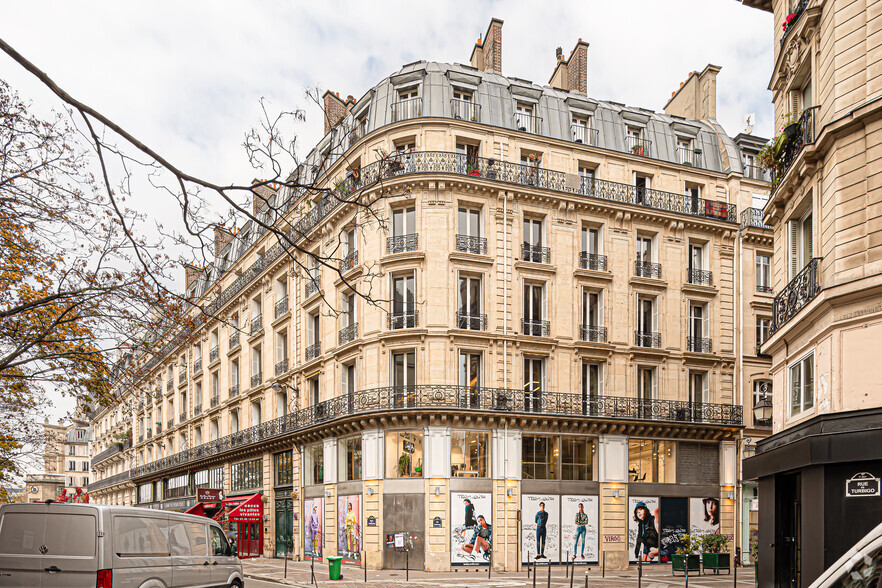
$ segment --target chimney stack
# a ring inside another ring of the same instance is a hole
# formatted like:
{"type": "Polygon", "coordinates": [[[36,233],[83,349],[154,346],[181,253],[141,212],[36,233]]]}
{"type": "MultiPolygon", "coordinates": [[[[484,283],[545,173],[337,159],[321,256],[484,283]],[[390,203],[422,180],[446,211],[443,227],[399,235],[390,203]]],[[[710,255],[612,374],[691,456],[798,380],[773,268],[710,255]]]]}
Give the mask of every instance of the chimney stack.
{"type": "Polygon", "coordinates": [[[665,106],[664,114],[675,115],[694,120],[703,120],[716,117],[716,78],[721,68],[709,63],[700,73],[696,71],[689,73],[685,83],[681,82],[679,87],[674,93],[665,106]]]}
{"type": "Polygon", "coordinates": [[[559,62],[562,58],[563,54],[561,46],[556,49],[556,61],[558,61],[559,62]]]}
{"type": "Polygon", "coordinates": [[[184,264],[185,274],[185,290],[188,290],[190,287],[196,280],[199,276],[202,270],[196,266],[191,264],[186,263],[184,264]]]}
{"type": "Polygon", "coordinates": [[[566,61],[562,57],[562,50],[558,48],[556,54],[556,62],[554,71],[549,82],[555,88],[583,94],[587,94],[587,52],[589,45],[580,38],[566,61]]]}
{"type": "Polygon", "coordinates": [[[502,74],[502,30],[503,20],[496,18],[492,18],[486,34],[482,40],[480,36],[475,45],[470,59],[472,66],[479,70],[491,73],[502,74]]]}
{"type": "Polygon", "coordinates": [[[323,95],[324,103],[324,129],[325,135],[332,130],[341,122],[348,112],[347,103],[341,100],[338,93],[334,93],[329,90],[323,95]]]}
{"type": "Polygon", "coordinates": [[[214,253],[216,258],[219,256],[221,251],[233,240],[234,236],[232,232],[219,225],[214,227],[214,238],[215,242],[214,253]]]}
{"type": "Polygon", "coordinates": [[[275,192],[274,188],[265,184],[261,184],[260,180],[256,179],[252,181],[253,205],[253,215],[257,216],[259,212],[265,203],[269,202],[275,192]]]}

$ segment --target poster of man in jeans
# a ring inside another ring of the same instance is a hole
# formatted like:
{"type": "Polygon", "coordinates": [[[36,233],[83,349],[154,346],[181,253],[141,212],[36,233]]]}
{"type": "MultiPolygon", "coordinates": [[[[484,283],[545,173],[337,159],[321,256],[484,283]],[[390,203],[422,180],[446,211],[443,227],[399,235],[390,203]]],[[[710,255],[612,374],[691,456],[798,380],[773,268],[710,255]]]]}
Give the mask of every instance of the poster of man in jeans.
{"type": "Polygon", "coordinates": [[[561,549],[565,557],[569,557],[575,564],[598,563],[598,496],[585,496],[567,495],[561,497],[561,549]]]}
{"type": "Polygon", "coordinates": [[[521,501],[522,513],[522,562],[532,561],[555,564],[560,563],[560,497],[556,495],[534,495],[524,494],[521,501]]]}

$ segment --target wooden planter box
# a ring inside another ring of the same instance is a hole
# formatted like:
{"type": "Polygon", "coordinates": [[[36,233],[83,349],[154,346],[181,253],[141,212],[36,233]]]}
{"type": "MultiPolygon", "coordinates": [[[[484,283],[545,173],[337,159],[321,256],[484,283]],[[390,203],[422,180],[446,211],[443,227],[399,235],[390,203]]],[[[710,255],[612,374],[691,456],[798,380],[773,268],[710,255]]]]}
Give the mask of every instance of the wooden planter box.
{"type": "Polygon", "coordinates": [[[727,569],[727,573],[731,573],[730,559],[730,555],[727,551],[726,553],[702,553],[702,564],[705,571],[713,569],[715,574],[718,574],[720,570],[727,569]]]}
{"type": "Polygon", "coordinates": [[[672,564],[672,574],[676,576],[676,572],[682,572],[683,574],[697,572],[695,573],[700,573],[701,569],[701,556],[694,554],[687,555],[685,554],[671,554],[672,564]]]}

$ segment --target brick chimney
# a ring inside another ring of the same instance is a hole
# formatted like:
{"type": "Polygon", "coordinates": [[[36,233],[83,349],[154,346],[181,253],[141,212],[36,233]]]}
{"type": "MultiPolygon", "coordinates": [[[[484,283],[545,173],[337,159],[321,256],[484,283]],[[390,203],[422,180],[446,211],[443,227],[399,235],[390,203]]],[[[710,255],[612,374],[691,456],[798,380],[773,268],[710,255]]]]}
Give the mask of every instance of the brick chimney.
{"type": "Polygon", "coordinates": [[[716,79],[721,67],[709,64],[701,72],[695,71],[689,73],[685,82],[681,82],[680,86],[671,96],[664,109],[665,114],[680,116],[687,119],[700,120],[711,118],[716,118],[716,79]]]}
{"type": "Polygon", "coordinates": [[[474,47],[470,60],[472,66],[479,70],[502,75],[502,30],[503,20],[496,18],[492,18],[486,34],[482,40],[480,37],[474,47]]]}
{"type": "Polygon", "coordinates": [[[253,215],[257,216],[259,212],[266,202],[269,202],[275,192],[274,188],[268,185],[262,183],[256,179],[252,181],[253,205],[253,215]]]}
{"type": "Polygon", "coordinates": [[[215,242],[214,251],[215,257],[219,256],[221,251],[233,240],[234,236],[230,231],[221,226],[215,226],[214,231],[214,238],[215,242]]]}
{"type": "Polygon", "coordinates": [[[198,267],[192,264],[184,263],[185,275],[185,290],[189,289],[190,287],[195,281],[199,276],[202,270],[198,267]]]}
{"type": "Polygon", "coordinates": [[[324,104],[324,131],[326,135],[340,123],[347,113],[347,103],[340,99],[338,94],[327,90],[323,96],[324,104]]]}
{"type": "Polygon", "coordinates": [[[556,52],[556,66],[549,82],[553,87],[572,92],[587,94],[587,52],[589,45],[580,38],[566,60],[564,61],[560,47],[556,52]]]}

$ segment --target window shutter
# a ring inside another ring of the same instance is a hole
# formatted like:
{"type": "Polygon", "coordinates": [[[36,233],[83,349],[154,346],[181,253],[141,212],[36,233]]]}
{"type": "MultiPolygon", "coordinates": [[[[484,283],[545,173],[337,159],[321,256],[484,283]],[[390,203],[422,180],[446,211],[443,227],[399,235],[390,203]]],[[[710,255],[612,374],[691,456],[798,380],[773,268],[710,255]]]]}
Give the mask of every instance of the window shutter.
{"type": "Polygon", "coordinates": [[[309,346],[315,344],[315,327],[314,318],[312,315],[308,315],[307,322],[307,337],[309,346]]]}
{"type": "Polygon", "coordinates": [[[813,256],[813,217],[810,213],[803,222],[803,236],[805,244],[806,259],[804,261],[803,266],[808,264],[813,256]]]}
{"type": "Polygon", "coordinates": [[[677,446],[677,482],[681,484],[697,484],[699,479],[700,459],[700,452],[698,443],[683,442],[679,442],[677,446]]]}
{"type": "Polygon", "coordinates": [[[604,295],[605,291],[601,290],[598,294],[598,316],[597,318],[598,322],[598,326],[605,327],[604,308],[604,295]]]}
{"type": "Polygon", "coordinates": [[[703,338],[709,338],[709,327],[710,323],[709,316],[709,311],[710,309],[709,304],[703,306],[702,319],[702,334],[703,338]]]}
{"type": "Polygon", "coordinates": [[[800,91],[790,91],[790,108],[791,114],[790,118],[791,122],[796,122],[800,116],[800,91]]]}
{"type": "Polygon", "coordinates": [[[605,373],[605,365],[607,364],[601,363],[598,366],[598,396],[603,396],[604,383],[605,373]]]}
{"type": "Polygon", "coordinates": [[[344,365],[341,370],[341,391],[342,395],[346,395],[348,391],[349,387],[349,371],[348,366],[344,365]]]}
{"type": "Polygon", "coordinates": [[[541,313],[542,320],[548,320],[547,302],[548,292],[548,284],[546,283],[542,285],[542,315],[541,313]]]}
{"type": "Polygon", "coordinates": [[[698,483],[709,485],[719,485],[719,480],[720,476],[719,471],[720,462],[719,451],[719,446],[714,444],[704,443],[698,445],[699,449],[700,463],[698,474],[698,483]]]}
{"type": "Polygon", "coordinates": [[[660,299],[657,297],[652,300],[652,323],[651,328],[652,332],[658,332],[658,315],[660,299]]]}
{"type": "Polygon", "coordinates": [[[653,368],[651,374],[652,372],[652,381],[651,396],[653,400],[658,399],[658,386],[659,372],[658,368],[653,368]]]}
{"type": "Polygon", "coordinates": [[[706,372],[704,375],[703,380],[702,401],[706,403],[710,401],[709,390],[710,372],[706,372]]]}
{"type": "Polygon", "coordinates": [[[799,245],[799,225],[797,221],[790,221],[790,274],[789,278],[791,279],[796,276],[800,268],[798,267],[799,245]]]}

